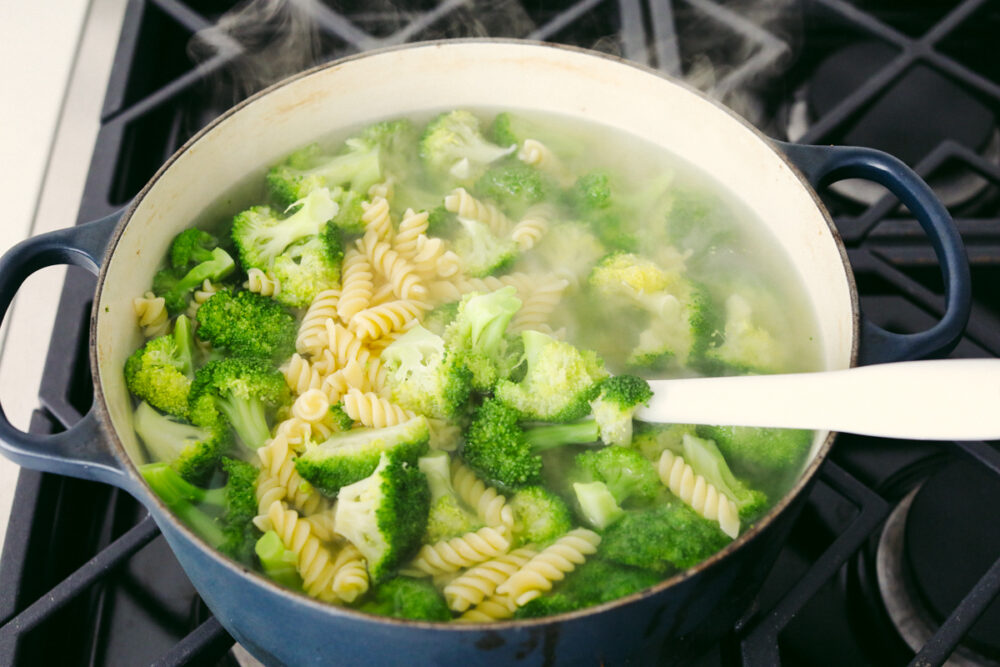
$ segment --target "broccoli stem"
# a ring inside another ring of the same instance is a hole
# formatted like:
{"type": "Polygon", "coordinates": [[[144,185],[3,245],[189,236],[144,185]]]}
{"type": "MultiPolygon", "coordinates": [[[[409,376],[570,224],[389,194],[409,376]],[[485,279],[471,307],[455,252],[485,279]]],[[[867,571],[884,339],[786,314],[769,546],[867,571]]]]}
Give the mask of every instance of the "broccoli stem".
{"type": "Polygon", "coordinates": [[[204,502],[209,493],[185,481],[172,469],[164,463],[154,463],[141,466],[139,471],[153,490],[176,516],[189,526],[214,548],[218,548],[226,539],[223,530],[216,520],[197,507],[194,503],[204,502]]]}
{"type": "Polygon", "coordinates": [[[225,415],[243,444],[250,449],[258,449],[270,436],[270,430],[267,423],[264,404],[256,396],[246,399],[231,396],[224,398],[219,398],[216,402],[219,409],[225,415]]]}
{"type": "Polygon", "coordinates": [[[281,539],[275,531],[268,531],[255,543],[255,551],[267,576],[276,582],[292,589],[301,590],[302,580],[296,568],[297,557],[294,552],[286,549],[281,539]]]}
{"type": "Polygon", "coordinates": [[[180,370],[190,378],[194,378],[193,355],[193,332],[189,318],[185,315],[181,314],[177,318],[175,322],[173,335],[178,351],[178,358],[181,364],[180,370]]]}
{"type": "Polygon", "coordinates": [[[228,276],[235,268],[235,262],[229,254],[219,247],[211,251],[212,258],[195,266],[175,285],[174,291],[185,294],[201,285],[206,279],[216,281],[228,276]]]}
{"type": "Polygon", "coordinates": [[[134,427],[150,454],[155,458],[167,464],[172,463],[181,453],[187,445],[205,440],[211,436],[207,431],[196,426],[181,423],[159,413],[143,400],[135,410],[133,420],[134,427]]]}
{"type": "Polygon", "coordinates": [[[596,422],[592,418],[583,421],[567,424],[558,424],[535,427],[525,429],[525,437],[533,452],[537,453],[546,450],[568,444],[579,444],[590,443],[598,440],[599,430],[596,422]]]}

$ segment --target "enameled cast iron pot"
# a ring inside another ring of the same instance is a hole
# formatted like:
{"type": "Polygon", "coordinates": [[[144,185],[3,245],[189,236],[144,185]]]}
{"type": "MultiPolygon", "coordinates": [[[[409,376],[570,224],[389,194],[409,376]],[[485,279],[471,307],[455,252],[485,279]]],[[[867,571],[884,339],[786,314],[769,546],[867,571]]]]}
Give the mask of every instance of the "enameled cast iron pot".
{"type": "Polygon", "coordinates": [[[734,114],[684,85],[631,63],[575,49],[514,41],[472,40],[421,44],[360,55],[320,67],[277,84],[223,115],[176,152],[123,212],[97,222],[28,239],[0,259],[0,319],[24,278],[41,267],[61,263],[79,264],[99,274],[91,322],[90,351],[94,380],[94,406],[82,421],[64,433],[46,437],[24,434],[0,417],[0,451],[25,467],[107,482],[128,491],[148,508],[188,575],[222,625],[265,664],[339,664],[610,664],[673,661],[719,637],[743,612],[773,562],[834,436],[817,432],[808,465],[796,487],[765,517],[719,554],[647,591],[579,612],[539,620],[475,626],[429,624],[376,617],[319,602],[284,589],[218,554],[175,518],[144,483],[135,466],[145,460],[131,425],[131,402],[123,380],[123,361],[141,342],[131,303],[148,285],[173,236],[196,220],[212,219],[210,204],[231,187],[294,149],[332,131],[406,114],[460,108],[533,109],[602,123],[657,143],[718,180],[769,226],[802,280],[820,326],[823,363],[832,370],[859,363],[920,358],[948,349],[962,333],[970,308],[969,271],[961,242],[946,211],[922,181],[898,160],[868,149],[796,146],[771,141],[734,114]],[[813,187],[847,177],[871,179],[889,188],[918,218],[938,254],[946,287],[947,312],[935,327],[916,335],[893,335],[874,326],[860,315],[855,287],[842,243],[813,187]]]}

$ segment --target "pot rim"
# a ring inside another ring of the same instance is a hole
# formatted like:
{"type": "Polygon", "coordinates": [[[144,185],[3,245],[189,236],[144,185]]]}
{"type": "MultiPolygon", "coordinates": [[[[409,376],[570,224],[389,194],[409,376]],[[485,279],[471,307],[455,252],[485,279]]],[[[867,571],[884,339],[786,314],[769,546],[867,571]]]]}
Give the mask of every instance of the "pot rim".
{"type": "MultiPolygon", "coordinates": [[[[101,428],[109,437],[113,454],[123,464],[133,496],[141,493],[143,505],[155,504],[159,518],[167,517],[174,528],[220,564],[236,574],[250,574],[257,584],[335,617],[345,616],[364,621],[449,632],[479,632],[484,625],[497,630],[540,626],[577,619],[653,596],[696,576],[723,560],[759,535],[805,491],[828,455],[837,433],[829,432],[792,488],[762,517],[735,540],[705,560],[646,589],[605,603],[541,618],[495,621],[488,623],[446,623],[399,619],[371,614],[349,607],[325,603],[279,585],[265,576],[229,558],[213,548],[171,512],[163,502],[146,484],[115,430],[98,372],[93,374],[94,411],[101,428]]],[[[734,111],[685,82],[645,65],[616,56],[579,47],[542,41],[511,38],[465,38],[423,41],[371,50],[317,65],[272,84],[228,109],[191,137],[165,161],[127,206],[113,232],[102,260],[92,307],[89,341],[91,369],[99,369],[97,351],[97,321],[101,314],[100,303],[110,259],[135,211],[153,186],[176,161],[215,128],[254,102],[278,89],[324,70],[338,68],[357,60],[396,51],[431,47],[444,48],[504,44],[566,50],[577,54],[600,58],[639,70],[679,87],[721,110],[760,140],[790,169],[812,199],[832,234],[847,279],[851,306],[852,336],[849,367],[857,366],[860,337],[860,309],[856,284],[844,243],[828,211],[808,179],[771,139],[734,111]]]]}

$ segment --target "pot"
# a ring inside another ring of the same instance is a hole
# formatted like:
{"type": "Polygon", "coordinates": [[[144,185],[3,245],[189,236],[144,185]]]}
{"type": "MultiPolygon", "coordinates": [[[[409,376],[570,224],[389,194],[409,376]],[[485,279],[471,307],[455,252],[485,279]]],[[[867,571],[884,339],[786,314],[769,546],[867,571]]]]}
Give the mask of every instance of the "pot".
{"type": "Polygon", "coordinates": [[[480,625],[430,624],[377,617],[319,602],[283,588],[214,551],[169,512],[136,472],[144,457],[131,426],[131,401],[121,373],[126,356],[142,342],[130,303],[150,281],[173,236],[196,220],[212,217],[211,201],[293,150],[326,133],[388,117],[462,107],[533,109],[605,124],[655,142],[718,180],[769,226],[802,281],[819,323],[824,367],[835,370],[866,362],[914,359],[947,350],[958,340],[970,310],[969,272],[963,246],[946,210],[922,181],[897,159],[869,149],[800,146],[771,141],[731,112],[684,85],[645,68],[613,58],[571,48],[516,41],[472,40],[420,44],[363,54],[310,70],[271,87],[221,116],[174,154],[123,212],[92,223],[27,240],[0,258],[0,316],[4,315],[18,287],[34,270],[60,262],[84,266],[99,275],[91,321],[90,352],[94,381],[94,406],[80,422],[62,434],[44,437],[18,432],[0,414],[0,452],[25,467],[107,482],[128,491],[147,507],[188,575],[224,628],[266,664],[510,663],[571,664],[677,661],[725,633],[749,604],[772,563],[833,440],[833,433],[816,433],[809,462],[796,486],[767,516],[712,558],[643,592],[596,607],[545,619],[480,625]],[[896,335],[878,328],[861,315],[846,252],[814,188],[844,178],[865,178],[886,186],[916,215],[932,242],[942,267],[948,309],[939,323],[918,335],[896,335]]]}

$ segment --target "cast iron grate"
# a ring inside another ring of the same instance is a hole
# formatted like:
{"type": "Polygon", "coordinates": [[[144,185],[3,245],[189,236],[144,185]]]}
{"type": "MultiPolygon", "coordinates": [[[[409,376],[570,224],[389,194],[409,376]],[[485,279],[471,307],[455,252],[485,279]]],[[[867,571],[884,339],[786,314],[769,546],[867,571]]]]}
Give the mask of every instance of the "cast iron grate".
{"type": "MultiPolygon", "coordinates": [[[[461,0],[357,3],[290,0],[291,5],[313,11],[319,38],[314,60],[321,62],[360,51],[418,40],[475,35],[509,36],[563,42],[613,53],[688,79],[712,95],[733,105],[772,137],[787,138],[781,106],[811,74],[824,50],[865,38],[885,45],[892,56],[873,74],[812,122],[796,139],[804,143],[826,143],[841,137],[863,111],[917,66],[929,67],[965,89],[994,113],[1000,106],[1000,77],[981,31],[1000,16],[995,2],[967,0],[950,9],[907,16],[893,13],[891,3],[854,4],[839,0],[817,0],[765,13],[750,3],[725,4],[708,0],[564,0],[560,2],[461,0]],[[788,34],[789,21],[804,26],[804,38],[788,34]],[[812,39],[820,49],[797,43],[812,39]],[[497,15],[497,5],[513,13],[497,15]]],[[[122,586],[137,609],[171,608],[171,603],[137,585],[130,570],[148,549],[165,549],[153,523],[133,501],[108,487],[24,471],[20,478],[0,573],[0,665],[72,655],[69,661],[100,665],[107,656],[98,644],[115,609],[109,590],[122,586]],[[84,648],[54,647],[37,636],[46,626],[73,625],[67,617],[97,619],[63,638],[84,648]],[[86,549],[61,557],[51,545],[69,533],[86,549]]],[[[133,0],[128,7],[101,118],[101,127],[80,208],[79,223],[101,217],[124,205],[180,145],[225,108],[253,90],[233,90],[231,99],[220,100],[209,91],[245,53],[244,45],[222,36],[196,59],[186,47],[192,34],[214,25],[229,3],[133,0]]],[[[934,255],[914,220],[888,195],[867,206],[824,192],[847,246],[865,309],[877,322],[907,332],[924,328],[945,309],[934,255]]],[[[850,523],[813,560],[797,583],[752,611],[733,633],[744,664],[778,664],[782,631],[879,526],[891,504],[849,468],[832,461],[824,467],[809,506],[822,507],[831,493],[857,509],[850,523]]],[[[1000,356],[1000,289],[1000,220],[996,196],[1000,175],[996,162],[955,141],[943,140],[913,166],[928,179],[943,170],[973,174],[985,182],[985,205],[952,211],[968,248],[977,289],[970,327],[953,356],[1000,356]]],[[[35,414],[31,430],[45,433],[75,422],[90,403],[86,342],[93,279],[75,275],[65,284],[41,393],[43,409],[35,414]]],[[[162,665],[217,664],[233,642],[192,593],[194,609],[175,609],[166,621],[176,636],[155,659],[162,665]]],[[[913,662],[941,665],[1000,588],[1000,560],[971,591],[913,662]]],[[[1000,456],[990,443],[961,444],[964,454],[1000,476],[1000,456]]]]}

